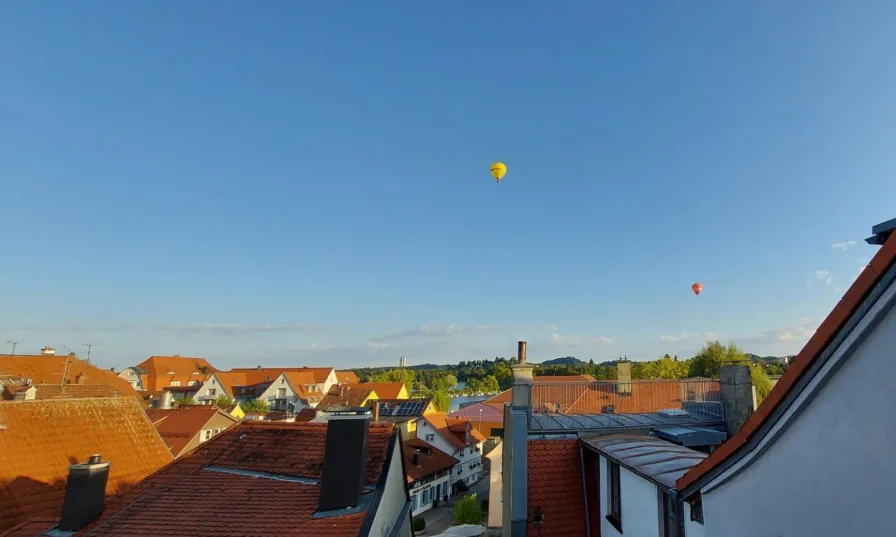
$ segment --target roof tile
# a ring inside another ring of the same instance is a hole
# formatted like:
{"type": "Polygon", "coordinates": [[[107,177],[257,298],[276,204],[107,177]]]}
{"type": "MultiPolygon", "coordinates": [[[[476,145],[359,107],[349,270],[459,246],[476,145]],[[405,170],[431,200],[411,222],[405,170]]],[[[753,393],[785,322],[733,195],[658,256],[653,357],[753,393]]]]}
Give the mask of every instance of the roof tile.
{"type": "Polygon", "coordinates": [[[568,440],[531,440],[527,442],[528,450],[527,464],[528,470],[528,520],[532,520],[534,516],[535,506],[539,506],[544,514],[544,523],[537,525],[532,522],[528,524],[529,535],[549,535],[553,537],[583,537],[587,535],[585,520],[585,507],[583,497],[583,485],[578,441],[574,439],[568,440]]]}
{"type": "Polygon", "coordinates": [[[0,402],[0,423],[6,427],[0,430],[0,531],[37,516],[58,516],[62,504],[69,467],[74,461],[84,461],[92,453],[99,453],[112,464],[106,491],[108,496],[121,492],[172,460],[168,449],[146,417],[138,399],[133,397],[18,401],[0,402]]]}

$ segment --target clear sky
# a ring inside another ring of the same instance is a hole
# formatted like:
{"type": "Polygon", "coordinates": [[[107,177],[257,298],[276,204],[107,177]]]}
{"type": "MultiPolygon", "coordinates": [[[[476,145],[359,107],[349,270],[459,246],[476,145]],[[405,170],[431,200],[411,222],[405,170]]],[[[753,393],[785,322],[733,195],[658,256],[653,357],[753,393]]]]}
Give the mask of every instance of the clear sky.
{"type": "Polygon", "coordinates": [[[0,19],[0,347],[19,340],[18,352],[99,342],[92,355],[101,365],[121,367],[153,354],[203,355],[218,367],[285,364],[350,366],[438,362],[513,355],[517,339],[527,339],[533,361],[571,354],[583,359],[654,358],[666,352],[688,357],[709,337],[733,341],[755,354],[796,353],[877,248],[862,243],[872,225],[896,216],[896,4],[889,2],[613,2],[407,2],[4,2],[0,19]],[[487,171],[496,158],[507,162],[509,173],[498,186],[487,171]],[[694,280],[706,285],[699,299],[689,289],[694,280]]]}

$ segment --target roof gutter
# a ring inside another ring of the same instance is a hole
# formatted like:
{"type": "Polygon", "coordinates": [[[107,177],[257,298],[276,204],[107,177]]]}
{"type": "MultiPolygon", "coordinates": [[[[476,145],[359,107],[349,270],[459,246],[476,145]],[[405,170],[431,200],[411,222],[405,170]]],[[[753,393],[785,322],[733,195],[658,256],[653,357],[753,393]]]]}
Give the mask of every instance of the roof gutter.
{"type": "Polygon", "coordinates": [[[583,495],[585,506],[585,513],[586,531],[587,537],[591,537],[591,528],[589,508],[589,504],[585,471],[584,466],[584,452],[581,441],[579,441],[580,457],[580,464],[582,477],[583,495]]]}

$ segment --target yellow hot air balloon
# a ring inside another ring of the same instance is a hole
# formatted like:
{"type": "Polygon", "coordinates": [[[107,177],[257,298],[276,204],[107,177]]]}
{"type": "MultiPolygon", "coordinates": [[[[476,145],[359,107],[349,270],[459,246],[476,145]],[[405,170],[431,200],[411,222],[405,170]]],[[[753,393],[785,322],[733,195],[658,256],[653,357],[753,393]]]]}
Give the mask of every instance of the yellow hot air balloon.
{"type": "Polygon", "coordinates": [[[490,168],[490,172],[498,183],[504,177],[507,171],[507,168],[505,164],[501,162],[494,162],[490,168]]]}

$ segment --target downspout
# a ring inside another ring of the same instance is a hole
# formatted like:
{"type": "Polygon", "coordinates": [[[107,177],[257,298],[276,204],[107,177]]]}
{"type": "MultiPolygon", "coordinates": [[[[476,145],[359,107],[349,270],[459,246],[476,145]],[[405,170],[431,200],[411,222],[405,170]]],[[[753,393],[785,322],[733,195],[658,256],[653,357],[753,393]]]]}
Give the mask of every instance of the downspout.
{"type": "Polygon", "coordinates": [[[589,504],[587,490],[586,476],[584,466],[584,451],[580,441],[579,440],[580,454],[580,464],[582,476],[583,490],[583,494],[585,506],[586,533],[587,537],[591,537],[590,517],[589,510],[589,504]]]}

